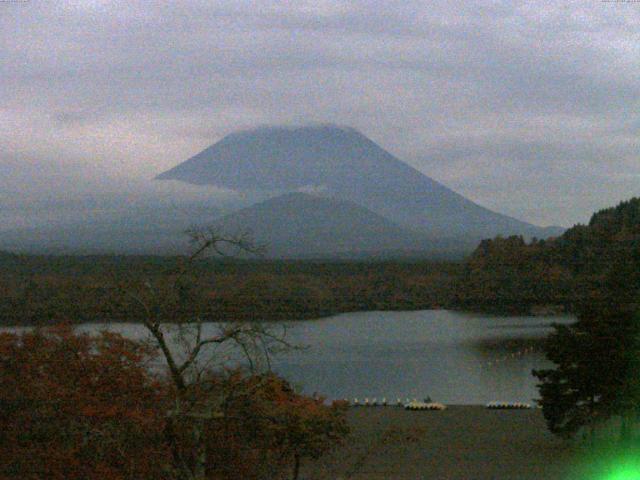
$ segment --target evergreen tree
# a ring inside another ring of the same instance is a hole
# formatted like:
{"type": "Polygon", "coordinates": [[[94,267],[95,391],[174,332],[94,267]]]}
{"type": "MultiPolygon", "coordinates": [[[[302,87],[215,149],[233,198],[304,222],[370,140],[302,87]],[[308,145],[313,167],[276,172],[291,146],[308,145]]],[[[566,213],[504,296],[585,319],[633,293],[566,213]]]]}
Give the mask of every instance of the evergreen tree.
{"type": "Polygon", "coordinates": [[[571,325],[556,325],[554,333],[549,337],[546,347],[547,358],[557,366],[552,369],[534,370],[533,374],[539,379],[540,404],[550,432],[571,438],[581,427],[589,427],[592,432],[597,424],[615,416],[622,419],[621,437],[628,437],[631,419],[638,415],[640,400],[640,315],[632,310],[630,304],[623,303],[617,304],[609,296],[607,301],[596,301],[582,308],[577,322],[571,325]]]}

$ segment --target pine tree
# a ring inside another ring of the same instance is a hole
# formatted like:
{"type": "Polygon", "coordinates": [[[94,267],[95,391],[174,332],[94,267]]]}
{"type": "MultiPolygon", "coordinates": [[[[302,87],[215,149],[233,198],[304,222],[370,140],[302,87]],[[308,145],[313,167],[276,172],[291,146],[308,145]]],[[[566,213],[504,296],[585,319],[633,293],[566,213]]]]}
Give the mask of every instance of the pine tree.
{"type": "Polygon", "coordinates": [[[640,316],[607,302],[606,308],[601,305],[592,305],[590,310],[581,313],[577,322],[571,325],[556,325],[554,333],[549,337],[546,347],[547,358],[557,365],[554,369],[534,370],[533,374],[539,379],[540,404],[549,430],[561,436],[570,437],[585,426],[593,432],[597,424],[615,416],[622,418],[621,437],[630,433],[626,427],[639,411],[640,393],[640,316]]]}

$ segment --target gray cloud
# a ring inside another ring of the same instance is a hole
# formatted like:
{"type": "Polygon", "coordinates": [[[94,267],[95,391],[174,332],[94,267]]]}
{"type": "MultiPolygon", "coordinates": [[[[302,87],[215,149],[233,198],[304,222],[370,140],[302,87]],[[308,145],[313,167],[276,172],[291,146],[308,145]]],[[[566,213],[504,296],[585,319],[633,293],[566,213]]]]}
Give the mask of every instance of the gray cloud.
{"type": "Polygon", "coordinates": [[[55,2],[0,3],[1,88],[0,93],[0,163],[13,164],[0,186],[7,192],[17,177],[24,187],[12,195],[24,203],[90,192],[144,188],[155,174],[183,160],[235,129],[271,123],[335,122],[352,125],[415,167],[484,205],[539,224],[569,224],[586,220],[591,211],[640,193],[638,151],[640,92],[640,9],[637,4],[578,2],[429,2],[384,0],[338,1],[215,1],[164,2],[95,0],[55,2]]]}

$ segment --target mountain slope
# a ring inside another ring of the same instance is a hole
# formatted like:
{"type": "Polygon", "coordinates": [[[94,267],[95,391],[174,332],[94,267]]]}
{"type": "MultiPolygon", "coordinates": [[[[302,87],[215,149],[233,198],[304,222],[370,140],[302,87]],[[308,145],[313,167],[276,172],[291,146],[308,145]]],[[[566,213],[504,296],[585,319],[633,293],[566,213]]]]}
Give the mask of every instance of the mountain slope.
{"type": "Polygon", "coordinates": [[[391,256],[453,254],[459,253],[468,247],[429,239],[425,235],[400,227],[381,216],[351,202],[302,193],[289,193],[265,201],[218,219],[215,223],[223,232],[230,234],[249,232],[256,243],[263,244],[267,247],[266,256],[278,258],[380,256],[391,256]]]}
{"type": "Polygon", "coordinates": [[[259,190],[267,192],[283,192],[312,187],[329,195],[354,202],[406,227],[425,232],[431,237],[462,237],[475,240],[491,236],[518,234],[543,237],[558,234],[559,230],[544,229],[492,211],[474,203],[399,160],[354,129],[331,126],[289,128],[273,127],[256,129],[232,134],[172,169],[159,175],[158,180],[171,179],[196,184],[209,184],[237,190],[259,190]]]}

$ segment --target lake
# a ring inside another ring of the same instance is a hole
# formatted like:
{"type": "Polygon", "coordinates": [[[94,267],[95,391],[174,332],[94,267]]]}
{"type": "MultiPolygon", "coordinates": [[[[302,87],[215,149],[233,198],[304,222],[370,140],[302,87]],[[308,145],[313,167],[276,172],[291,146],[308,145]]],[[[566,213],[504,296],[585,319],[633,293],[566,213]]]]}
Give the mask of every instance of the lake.
{"type": "Polygon", "coordinates": [[[428,395],[435,401],[452,404],[477,404],[496,400],[530,402],[537,397],[536,380],[531,374],[532,369],[550,367],[536,341],[545,337],[551,330],[551,323],[572,323],[572,317],[501,317],[439,310],[408,312],[365,312],[344,314],[322,320],[297,324],[291,331],[292,338],[310,345],[309,349],[278,359],[274,368],[293,382],[298,384],[308,393],[317,392],[332,398],[385,398],[394,400],[398,397],[422,399],[428,395]]]}
{"type": "MultiPolygon", "coordinates": [[[[573,319],[567,316],[530,317],[520,316],[495,316],[439,310],[406,312],[363,312],[343,314],[320,320],[288,323],[287,339],[292,342],[309,348],[282,354],[273,360],[273,369],[284,376],[306,393],[318,393],[331,399],[377,397],[395,401],[397,397],[422,399],[428,396],[435,401],[451,404],[481,404],[491,401],[517,401],[530,402],[537,397],[536,380],[531,374],[532,369],[550,366],[540,351],[538,340],[549,334],[551,323],[571,323],[573,319]]],[[[109,329],[138,339],[145,335],[144,326],[124,323],[108,325],[109,329]]],[[[95,331],[106,327],[98,324],[82,325],[81,330],[95,331]]]]}

